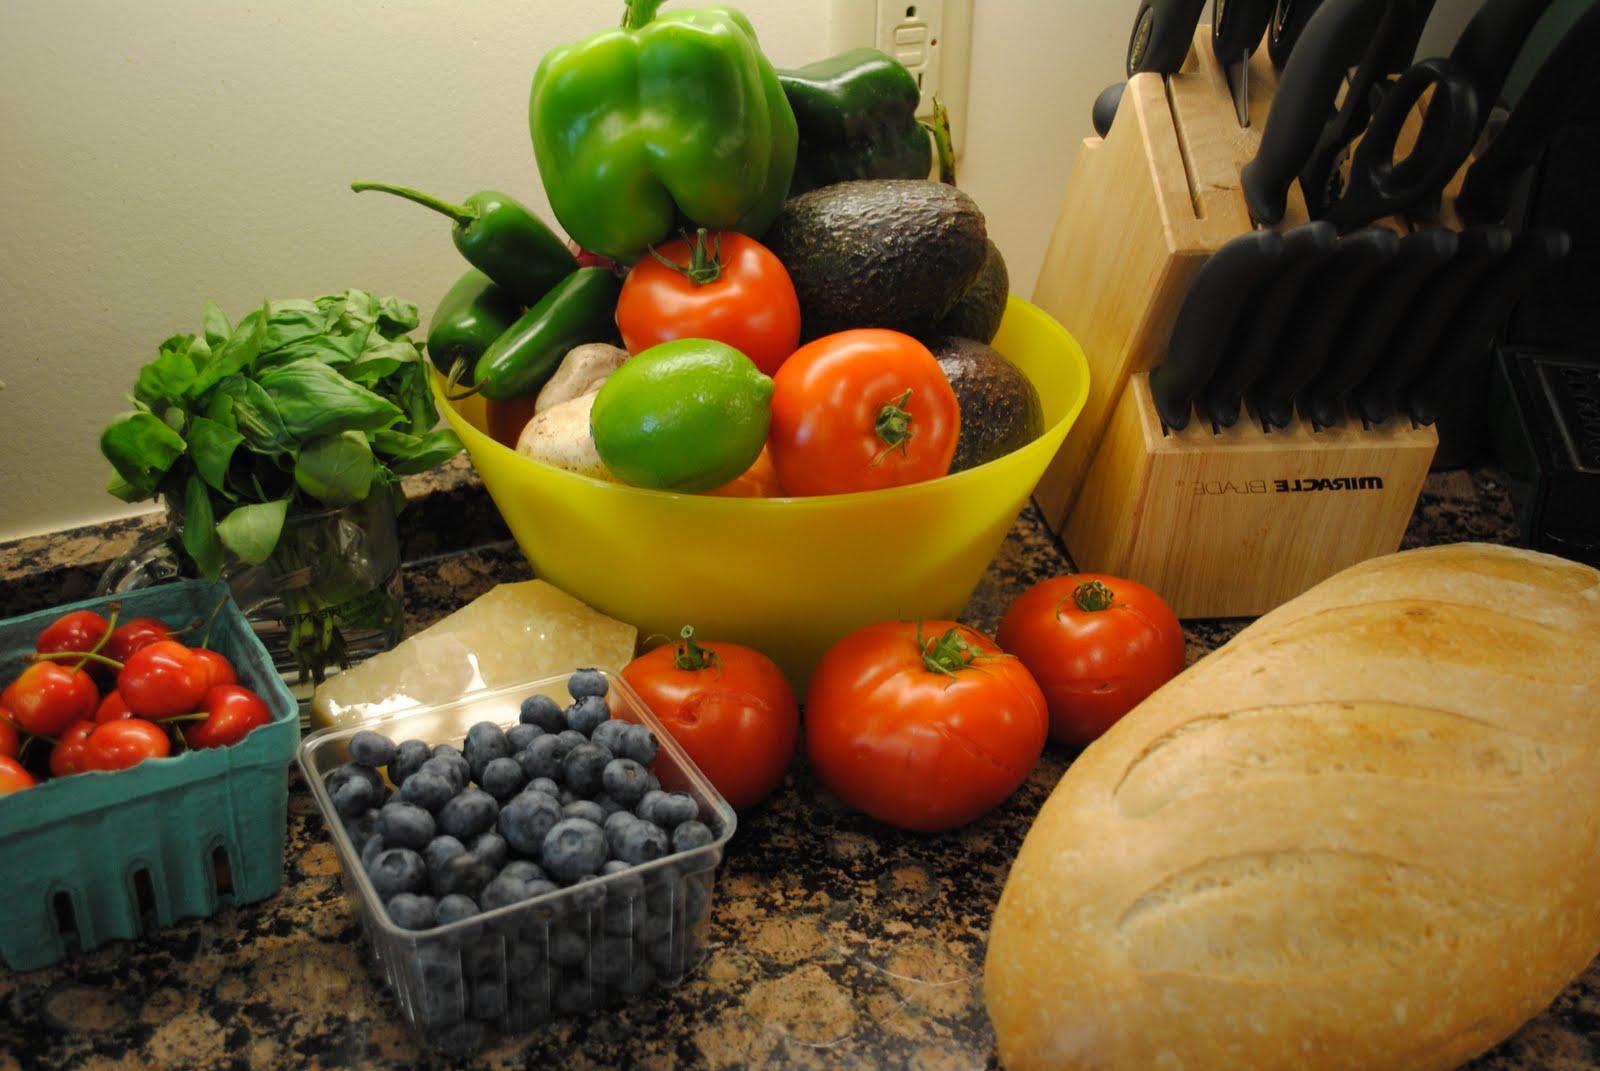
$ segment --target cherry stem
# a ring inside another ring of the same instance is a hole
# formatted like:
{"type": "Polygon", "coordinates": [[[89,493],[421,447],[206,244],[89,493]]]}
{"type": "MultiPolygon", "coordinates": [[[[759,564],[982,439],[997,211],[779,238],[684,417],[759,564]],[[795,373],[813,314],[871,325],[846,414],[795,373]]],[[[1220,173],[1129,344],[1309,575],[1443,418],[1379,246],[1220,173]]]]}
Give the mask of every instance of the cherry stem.
{"type": "Polygon", "coordinates": [[[681,641],[676,647],[674,666],[680,670],[691,671],[700,671],[712,665],[720,665],[720,661],[716,653],[694,642],[694,627],[685,625],[680,633],[681,641]]]}
{"type": "Polygon", "coordinates": [[[912,394],[911,388],[907,388],[893,400],[882,407],[875,420],[874,431],[878,438],[887,445],[873,460],[870,464],[876,468],[894,449],[899,449],[904,453],[909,442],[913,438],[912,416],[906,408],[912,394]]]}
{"type": "Polygon", "coordinates": [[[688,265],[678,264],[659,253],[653,246],[648,248],[649,253],[657,262],[682,275],[698,286],[709,284],[720,278],[724,266],[721,259],[720,234],[711,239],[711,248],[707,247],[707,228],[699,227],[691,249],[691,259],[688,265]]]}
{"type": "Polygon", "coordinates": [[[112,667],[120,671],[124,667],[124,663],[93,651],[89,652],[80,652],[64,651],[62,652],[35,652],[30,655],[30,659],[37,662],[42,661],[58,662],[70,659],[79,659],[78,664],[70,668],[80,669],[84,662],[92,661],[112,667]]]}
{"type": "Polygon", "coordinates": [[[82,670],[90,655],[97,655],[108,642],[116,626],[121,608],[120,599],[108,603],[109,614],[106,620],[106,628],[100,638],[88,652],[84,652],[85,657],[81,658],[72,668],[76,671],[82,670]]]}
{"type": "Polygon", "coordinates": [[[204,720],[210,717],[209,713],[202,711],[153,719],[161,724],[171,724],[204,720]]]}
{"type": "Polygon", "coordinates": [[[228,597],[226,595],[217,602],[206,623],[206,629],[200,644],[200,648],[209,648],[212,629],[219,614],[228,601],[228,597]]]}

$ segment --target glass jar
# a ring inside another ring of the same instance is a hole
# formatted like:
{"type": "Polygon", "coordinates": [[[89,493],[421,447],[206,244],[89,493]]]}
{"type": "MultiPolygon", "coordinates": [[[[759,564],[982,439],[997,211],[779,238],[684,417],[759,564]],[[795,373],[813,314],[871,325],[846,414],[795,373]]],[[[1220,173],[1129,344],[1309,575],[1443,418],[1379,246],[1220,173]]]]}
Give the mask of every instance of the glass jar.
{"type": "MultiPolygon", "coordinates": [[[[400,545],[396,518],[401,499],[397,488],[376,489],[363,501],[335,509],[289,513],[272,556],[257,566],[230,559],[220,576],[298,698],[304,701],[325,677],[395,645],[404,633],[404,616],[400,545]]],[[[169,502],[163,529],[113,562],[100,581],[100,594],[132,590],[199,573],[180,543],[181,515],[169,502]]]]}

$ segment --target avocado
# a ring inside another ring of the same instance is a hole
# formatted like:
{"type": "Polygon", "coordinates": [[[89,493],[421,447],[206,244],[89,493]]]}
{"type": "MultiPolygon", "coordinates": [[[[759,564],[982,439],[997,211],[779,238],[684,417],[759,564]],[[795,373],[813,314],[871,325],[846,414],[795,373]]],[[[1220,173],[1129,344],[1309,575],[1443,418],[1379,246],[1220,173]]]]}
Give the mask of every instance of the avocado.
{"type": "Polygon", "coordinates": [[[983,266],[987,245],[985,218],[969,196],[952,186],[925,180],[858,180],[822,187],[789,199],[762,240],[788,270],[800,303],[803,341],[851,328],[882,327],[926,337],[969,287],[983,266]]]}
{"type": "Polygon", "coordinates": [[[942,337],[929,340],[927,345],[939,363],[957,396],[960,412],[960,428],[951,473],[972,468],[1011,453],[1037,438],[1043,431],[1043,411],[1038,391],[1021,370],[985,343],[960,337],[942,337]]]}
{"type": "Polygon", "coordinates": [[[952,308],[940,321],[935,329],[938,335],[955,336],[989,343],[998,331],[1009,294],[1009,277],[1005,261],[991,238],[986,244],[987,251],[978,275],[952,308]]]}

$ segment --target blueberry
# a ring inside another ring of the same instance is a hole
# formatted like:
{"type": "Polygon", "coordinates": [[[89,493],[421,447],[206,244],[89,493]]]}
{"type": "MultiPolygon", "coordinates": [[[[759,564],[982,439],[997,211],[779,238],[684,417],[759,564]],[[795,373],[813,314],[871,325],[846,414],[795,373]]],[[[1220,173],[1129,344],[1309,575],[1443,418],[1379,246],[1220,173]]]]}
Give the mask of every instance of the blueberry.
{"type": "Polygon", "coordinates": [[[566,928],[559,928],[552,931],[549,952],[549,958],[552,963],[565,966],[574,966],[586,961],[588,953],[588,943],[584,937],[566,928]]]}
{"type": "Polygon", "coordinates": [[[565,749],[563,755],[579,745],[589,742],[586,735],[568,727],[556,734],[557,738],[565,742],[565,749]]]}
{"type": "Polygon", "coordinates": [[[491,830],[481,834],[472,842],[470,849],[473,853],[484,859],[498,870],[506,865],[509,854],[508,844],[499,834],[491,830]]]}
{"type": "Polygon", "coordinates": [[[358,816],[345,818],[344,823],[347,833],[359,851],[378,831],[378,819],[380,810],[369,808],[358,816]]]}
{"type": "Polygon", "coordinates": [[[549,695],[537,694],[525,698],[522,702],[519,715],[520,722],[537,726],[548,733],[557,733],[566,727],[561,705],[549,695]]]}
{"type": "Polygon", "coordinates": [[[419,739],[409,739],[402,742],[396,747],[394,756],[388,764],[389,779],[397,786],[403,785],[404,781],[419,768],[430,756],[428,745],[419,739]]]}
{"type": "Polygon", "coordinates": [[[615,830],[622,825],[642,820],[626,810],[620,810],[607,815],[602,823],[603,830],[607,835],[609,842],[615,830]]]}
{"type": "Polygon", "coordinates": [[[692,925],[706,915],[710,905],[711,891],[709,880],[701,880],[692,877],[685,882],[685,916],[687,924],[692,925]]]}
{"type": "Polygon", "coordinates": [[[540,777],[532,780],[528,783],[527,790],[541,792],[553,798],[558,798],[561,792],[561,788],[557,781],[549,777],[540,777]]]}
{"type": "Polygon", "coordinates": [[[591,695],[577,700],[565,713],[566,724],[570,730],[580,733],[586,738],[599,726],[609,720],[611,716],[609,706],[603,698],[591,695]]]}
{"type": "Polygon", "coordinates": [[[426,866],[420,855],[414,851],[403,848],[386,848],[375,856],[369,868],[369,875],[380,899],[386,902],[398,893],[415,892],[423,888],[426,878],[426,866]]]}
{"type": "Polygon", "coordinates": [[[637,821],[619,826],[615,832],[611,846],[616,857],[630,864],[639,865],[662,857],[668,853],[668,836],[657,826],[647,822],[637,821]]]}
{"type": "Polygon", "coordinates": [[[605,811],[599,804],[588,800],[576,800],[562,807],[563,817],[574,817],[586,819],[598,825],[604,822],[606,815],[605,811]]]}
{"type": "Polygon", "coordinates": [[[523,750],[535,739],[545,732],[537,725],[519,723],[506,730],[506,737],[509,747],[509,753],[514,756],[523,750]]]}
{"type": "Polygon", "coordinates": [[[526,856],[536,856],[540,853],[546,833],[561,820],[561,810],[556,800],[541,793],[525,792],[512,799],[501,811],[498,822],[498,830],[513,849],[526,856]]]}
{"type": "Polygon", "coordinates": [[[668,932],[647,944],[646,951],[650,962],[664,974],[675,975],[682,970],[685,960],[684,951],[680,948],[675,934],[668,932]]]}
{"type": "Polygon", "coordinates": [[[472,1018],[487,1021],[498,1020],[506,1011],[506,999],[505,986],[500,980],[490,978],[477,981],[472,988],[470,1014],[472,1018]]]}
{"type": "Polygon", "coordinates": [[[572,882],[596,873],[605,860],[605,837],[599,825],[582,818],[568,818],[560,821],[549,830],[544,837],[542,855],[544,868],[558,881],[572,882]]]}
{"type": "Polygon", "coordinates": [[[571,748],[566,746],[558,735],[547,734],[537,738],[524,750],[518,754],[517,761],[530,782],[558,779],[561,775],[561,761],[571,748]]]}
{"type": "Polygon", "coordinates": [[[429,769],[425,766],[402,783],[398,797],[407,803],[416,805],[430,812],[437,812],[455,795],[458,790],[452,779],[452,775],[439,769],[429,769]]]}
{"type": "Polygon", "coordinates": [[[618,991],[626,998],[635,998],[647,991],[656,982],[656,972],[650,961],[642,955],[633,960],[627,976],[617,984],[618,991]]]}
{"type": "Polygon", "coordinates": [[[647,790],[646,781],[647,770],[635,760],[624,758],[615,758],[605,766],[602,776],[602,783],[606,794],[621,804],[630,805],[638,802],[647,790]]]}
{"type": "Polygon", "coordinates": [[[376,857],[386,849],[382,836],[374,835],[366,840],[360,851],[360,856],[363,867],[370,873],[376,857]]]}
{"type": "Polygon", "coordinates": [[[445,896],[438,901],[436,912],[437,923],[443,925],[479,914],[478,905],[468,896],[456,893],[445,896]]]}
{"type": "Polygon", "coordinates": [[[628,809],[623,805],[606,793],[603,792],[594,797],[594,802],[599,805],[606,816],[628,809]]]}
{"type": "Polygon", "coordinates": [[[547,879],[535,879],[526,883],[526,898],[530,899],[559,891],[559,886],[547,879]]]}
{"type": "Polygon", "coordinates": [[[441,897],[453,894],[460,894],[475,898],[496,875],[496,870],[486,862],[469,852],[465,852],[447,861],[438,874],[433,886],[441,897]]]}
{"type": "Polygon", "coordinates": [[[713,843],[716,837],[707,826],[697,820],[691,819],[676,826],[671,835],[671,846],[675,853],[689,852],[713,843]]]}
{"type": "Polygon", "coordinates": [[[529,779],[517,760],[509,757],[499,757],[490,761],[485,765],[478,778],[481,787],[498,801],[503,803],[522,790],[529,779]]]}
{"type": "Polygon", "coordinates": [[[593,668],[580,668],[570,675],[567,684],[569,693],[575,701],[591,697],[603,698],[608,692],[608,683],[604,674],[593,668]]]}
{"type": "Polygon", "coordinates": [[[504,877],[508,876],[524,883],[546,879],[545,872],[536,864],[530,861],[521,859],[515,859],[504,864],[499,876],[504,877]]]}
{"type": "Polygon", "coordinates": [[[467,788],[441,807],[437,817],[439,830],[456,837],[464,843],[495,826],[499,808],[493,797],[479,788],[467,788]]]}
{"type": "Polygon", "coordinates": [[[399,927],[409,930],[421,930],[428,929],[435,925],[437,903],[433,898],[412,893],[400,893],[389,899],[386,906],[391,920],[399,927]]]}
{"type": "Polygon", "coordinates": [[[614,750],[618,756],[632,759],[646,766],[655,759],[658,751],[658,743],[654,734],[648,727],[638,724],[629,724],[625,732],[623,747],[614,750]]]}
{"type": "Polygon", "coordinates": [[[506,876],[502,873],[489,882],[482,891],[479,897],[479,901],[484,911],[489,911],[518,902],[525,898],[526,883],[515,878],[506,876]]]}
{"type": "Polygon", "coordinates": [[[555,1005],[558,1010],[567,1014],[580,1014],[595,1011],[600,1007],[603,990],[597,981],[580,974],[569,974],[561,980],[555,994],[555,1005]]]}
{"type": "Polygon", "coordinates": [[[645,792],[634,808],[634,813],[641,819],[648,822],[654,822],[655,807],[667,794],[658,789],[645,792]]]}
{"type": "Polygon", "coordinates": [[[511,755],[510,746],[503,730],[492,722],[484,721],[474,724],[468,731],[462,750],[475,780],[481,780],[482,769],[490,760],[511,755]]]}
{"type": "Polygon", "coordinates": [[[380,792],[386,787],[380,775],[372,768],[354,763],[345,763],[328,772],[324,779],[325,786],[330,795],[341,785],[352,779],[359,779],[367,782],[375,792],[380,792]]]}
{"type": "Polygon", "coordinates": [[[673,829],[680,824],[697,818],[699,813],[698,805],[693,797],[681,792],[671,793],[647,793],[645,798],[652,801],[647,810],[645,801],[641,800],[639,812],[641,817],[667,830],[673,829]]]}
{"type": "Polygon", "coordinates": [[[627,733],[630,723],[616,718],[611,718],[594,729],[590,735],[591,742],[605,747],[614,754],[621,754],[622,745],[627,733]]]}
{"type": "Polygon", "coordinates": [[[557,796],[558,801],[563,807],[579,801],[580,797],[570,789],[564,787],[557,796]]]}
{"type": "Polygon", "coordinates": [[[601,876],[607,876],[628,873],[630,877],[618,879],[610,883],[611,895],[631,899],[643,894],[644,890],[643,878],[637,874],[631,873],[633,866],[620,859],[612,859],[603,864],[600,870],[601,876]]]}
{"type": "Polygon", "coordinates": [[[358,777],[349,777],[340,781],[331,791],[332,802],[336,811],[341,815],[349,817],[360,816],[372,807],[377,799],[378,793],[369,782],[358,777]]]}
{"type": "Polygon", "coordinates": [[[425,772],[437,775],[445,780],[450,786],[453,793],[467,787],[469,772],[463,761],[459,764],[445,756],[431,756],[408,781],[425,772]]]}
{"type": "Polygon", "coordinates": [[[465,853],[466,848],[457,838],[447,835],[435,836],[424,849],[422,854],[430,874],[436,874],[444,869],[445,864],[455,857],[465,853]]]}
{"type": "Polygon", "coordinates": [[[389,738],[370,730],[360,730],[350,738],[347,746],[352,761],[363,766],[372,767],[384,766],[392,760],[396,752],[396,745],[389,738]]]}
{"type": "Polygon", "coordinates": [[[571,750],[563,762],[563,772],[566,785],[576,794],[583,796],[592,796],[601,789],[604,769],[613,759],[612,754],[603,747],[587,742],[571,750]]]}
{"type": "Polygon", "coordinates": [[[624,936],[607,934],[599,937],[594,943],[594,970],[596,978],[607,985],[614,985],[626,978],[631,966],[631,941],[624,936]]]}
{"type": "Polygon", "coordinates": [[[421,851],[435,836],[435,819],[428,811],[414,804],[400,800],[392,800],[381,809],[379,817],[379,831],[389,844],[421,851]]]}
{"type": "Polygon", "coordinates": [[[646,909],[636,927],[636,935],[641,946],[655,942],[672,932],[673,924],[672,908],[670,894],[664,898],[654,895],[664,889],[670,892],[670,884],[656,887],[646,899],[646,909]]]}
{"type": "Polygon", "coordinates": [[[439,744],[433,748],[430,757],[441,759],[452,764],[457,770],[457,785],[464,787],[469,779],[471,771],[470,765],[460,750],[448,744],[439,744]]]}

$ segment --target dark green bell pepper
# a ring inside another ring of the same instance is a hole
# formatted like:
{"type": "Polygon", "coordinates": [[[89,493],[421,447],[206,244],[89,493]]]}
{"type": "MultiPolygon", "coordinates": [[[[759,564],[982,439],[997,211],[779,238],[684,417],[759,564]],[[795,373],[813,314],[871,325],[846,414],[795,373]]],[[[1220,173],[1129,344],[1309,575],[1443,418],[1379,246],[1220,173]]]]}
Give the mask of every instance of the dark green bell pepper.
{"type": "Polygon", "coordinates": [[[746,17],[722,6],[655,14],[662,0],[629,0],[623,26],[547,52],[534,76],[529,105],[530,132],[541,179],[557,219],[582,248],[628,264],[682,228],[734,229],[759,238],[776,215],[789,190],[797,140],[794,115],[746,17]]]}
{"type": "Polygon", "coordinates": [[[915,118],[921,93],[907,68],[877,49],[863,46],[794,70],[776,72],[795,115],[799,131],[798,155],[790,189],[791,196],[833,183],[863,179],[925,179],[933,166],[929,134],[915,118]]]}
{"type": "Polygon", "coordinates": [[[441,373],[466,386],[472,385],[475,365],[485,350],[519,318],[524,310],[523,304],[477,269],[468,269],[446,293],[437,306],[429,323],[426,344],[428,356],[441,373]]]}

